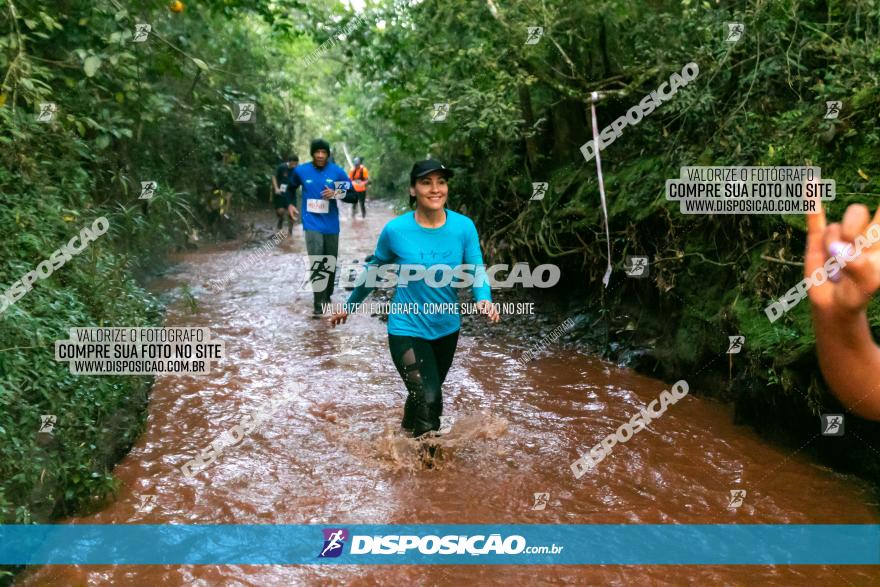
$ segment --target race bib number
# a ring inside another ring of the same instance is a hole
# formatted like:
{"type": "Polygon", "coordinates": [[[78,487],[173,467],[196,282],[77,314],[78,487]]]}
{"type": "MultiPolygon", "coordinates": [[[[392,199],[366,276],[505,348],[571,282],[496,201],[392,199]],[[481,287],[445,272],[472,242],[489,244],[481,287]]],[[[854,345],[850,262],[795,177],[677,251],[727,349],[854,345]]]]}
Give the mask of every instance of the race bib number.
{"type": "Polygon", "coordinates": [[[325,214],[329,213],[329,201],[321,199],[306,199],[307,211],[311,213],[325,214]]]}
{"type": "Polygon", "coordinates": [[[284,193],[285,192],[288,190],[288,184],[284,183],[286,184],[282,184],[278,187],[280,187],[280,192],[284,193]]]}

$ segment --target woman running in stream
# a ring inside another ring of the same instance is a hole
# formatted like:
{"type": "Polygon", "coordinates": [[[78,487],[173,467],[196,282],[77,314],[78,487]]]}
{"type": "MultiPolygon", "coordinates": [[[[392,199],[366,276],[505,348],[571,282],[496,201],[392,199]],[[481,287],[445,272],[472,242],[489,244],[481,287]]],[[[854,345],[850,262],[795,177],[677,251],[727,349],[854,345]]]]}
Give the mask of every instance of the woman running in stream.
{"type": "MultiPolygon", "coordinates": [[[[417,437],[439,429],[442,410],[442,386],[452,362],[459,336],[460,312],[451,310],[458,301],[457,290],[444,276],[464,263],[473,278],[473,291],[479,310],[494,323],[501,319],[491,301],[490,288],[483,263],[477,231],[473,222],[464,215],[445,209],[448,193],[447,179],[454,173],[437,161],[429,159],[415,163],[410,174],[410,206],[416,209],[389,221],[381,232],[370,266],[394,264],[411,267],[405,278],[418,269],[427,269],[422,276],[397,287],[388,321],[388,332],[391,357],[407,389],[402,427],[417,437]],[[414,308],[419,308],[418,313],[400,311],[414,308]]],[[[348,315],[374,290],[365,281],[352,292],[343,310],[328,318],[332,326],[346,322],[348,315]]]]}

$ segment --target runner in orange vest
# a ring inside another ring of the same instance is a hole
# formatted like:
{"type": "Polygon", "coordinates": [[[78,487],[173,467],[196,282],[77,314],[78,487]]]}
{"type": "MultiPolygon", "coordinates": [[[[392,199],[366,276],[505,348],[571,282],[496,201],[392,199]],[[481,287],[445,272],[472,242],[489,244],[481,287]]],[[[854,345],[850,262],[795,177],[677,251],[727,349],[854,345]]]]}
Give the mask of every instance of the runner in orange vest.
{"type": "Polygon", "coordinates": [[[352,217],[356,217],[357,208],[359,202],[363,219],[366,216],[365,205],[367,187],[370,183],[368,169],[362,165],[362,161],[360,157],[356,157],[353,162],[354,166],[348,175],[352,181],[354,189],[357,194],[357,201],[353,202],[352,217]]]}

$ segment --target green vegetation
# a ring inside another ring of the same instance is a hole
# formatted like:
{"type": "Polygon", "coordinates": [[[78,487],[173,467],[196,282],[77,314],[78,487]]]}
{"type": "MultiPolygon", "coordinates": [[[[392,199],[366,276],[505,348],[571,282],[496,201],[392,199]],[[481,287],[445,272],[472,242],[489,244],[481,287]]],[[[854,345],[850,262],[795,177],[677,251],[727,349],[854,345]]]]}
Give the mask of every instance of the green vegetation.
{"type": "MultiPolygon", "coordinates": [[[[664,182],[685,165],[816,165],[838,184],[832,218],[854,201],[876,207],[880,188],[880,1],[650,1],[374,1],[360,15],[364,22],[327,52],[319,48],[355,18],[336,2],[307,6],[295,0],[205,0],[171,13],[163,2],[70,0],[60,9],[5,0],[0,16],[0,230],[0,284],[5,289],[100,214],[110,218],[111,231],[0,315],[0,522],[39,522],[100,504],[115,488],[110,470],[140,432],[149,379],[75,377],[53,359],[53,343],[74,326],[159,324],[162,308],[132,278],[158,265],[166,252],[228,226],[229,210],[268,202],[267,171],[291,148],[306,160],[308,141],[318,134],[363,156],[375,179],[373,195],[403,196],[410,163],[430,153],[458,169],[450,204],[478,221],[488,260],[559,263],[568,289],[608,322],[614,338],[636,345],[656,340],[638,366],[666,378],[690,377],[737,403],[741,414],[770,430],[781,418],[807,437],[815,435],[815,413],[832,406],[817,369],[806,301],[771,326],[762,309],[800,279],[805,223],[797,216],[685,216],[663,198],[664,182]],[[700,76],[602,152],[616,274],[609,289],[601,288],[606,246],[594,162],[585,162],[578,148],[590,138],[589,92],[617,92],[598,106],[599,127],[604,127],[691,60],[699,64],[700,76]],[[627,280],[620,269],[625,254],[649,255],[651,280],[627,280]],[[258,124],[234,123],[232,115],[235,101],[256,102],[258,124]],[[40,413],[59,416],[53,441],[43,446],[36,435],[40,413]],[[745,334],[747,351],[727,362],[727,334],[745,334]],[[728,20],[746,24],[742,41],[724,43],[728,20]],[[53,123],[36,122],[42,101],[59,105],[53,123]],[[823,120],[825,100],[844,101],[839,120],[823,120]],[[529,202],[532,181],[550,181],[546,199],[529,202]],[[153,26],[148,42],[134,43],[132,38],[136,22],[153,26]],[[154,199],[138,200],[141,181],[160,183],[154,199]],[[431,122],[433,104],[450,103],[447,120],[431,122]],[[528,27],[545,27],[537,44],[525,44],[528,27]]],[[[878,478],[878,457],[848,434],[834,461],[878,478]]],[[[875,428],[856,423],[859,435],[874,443],[875,428]]]]}

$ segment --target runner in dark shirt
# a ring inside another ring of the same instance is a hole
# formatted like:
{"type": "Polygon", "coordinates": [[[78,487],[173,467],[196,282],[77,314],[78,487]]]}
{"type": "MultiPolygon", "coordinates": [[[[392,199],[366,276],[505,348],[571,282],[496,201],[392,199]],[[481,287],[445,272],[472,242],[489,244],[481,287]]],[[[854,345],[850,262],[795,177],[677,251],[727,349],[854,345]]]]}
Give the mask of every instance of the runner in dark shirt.
{"type": "Polygon", "coordinates": [[[287,162],[280,164],[276,169],[275,174],[272,179],[274,197],[273,198],[273,203],[278,219],[277,226],[277,230],[281,230],[283,226],[284,216],[288,216],[288,235],[292,235],[292,229],[294,221],[298,214],[295,204],[295,189],[291,190],[289,186],[289,177],[290,170],[295,168],[298,164],[299,160],[297,154],[292,154],[287,158],[287,162]]]}

